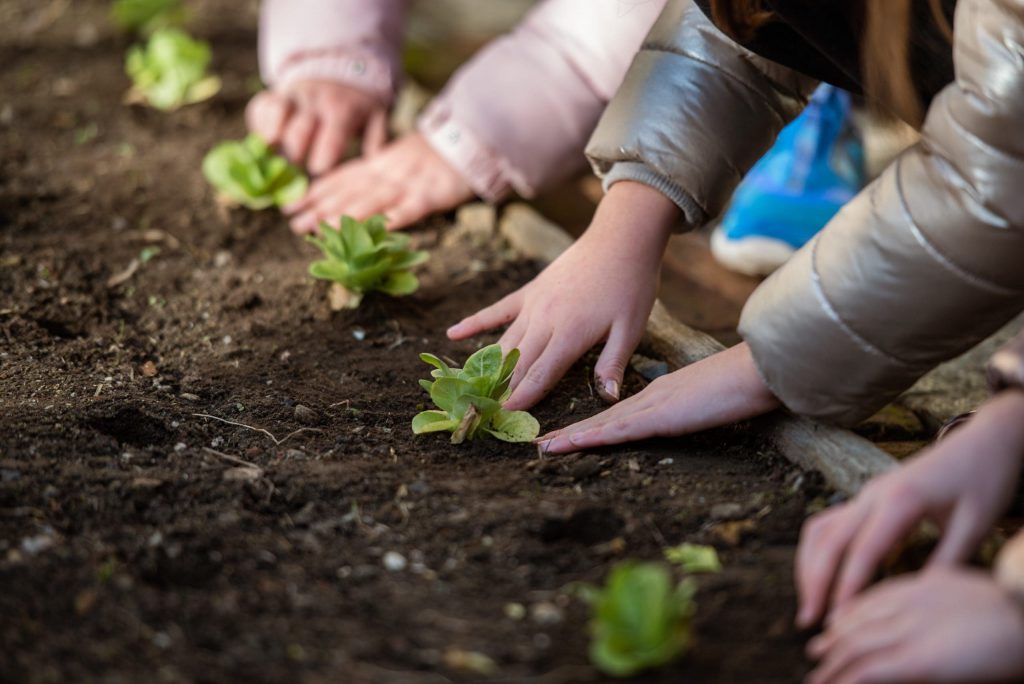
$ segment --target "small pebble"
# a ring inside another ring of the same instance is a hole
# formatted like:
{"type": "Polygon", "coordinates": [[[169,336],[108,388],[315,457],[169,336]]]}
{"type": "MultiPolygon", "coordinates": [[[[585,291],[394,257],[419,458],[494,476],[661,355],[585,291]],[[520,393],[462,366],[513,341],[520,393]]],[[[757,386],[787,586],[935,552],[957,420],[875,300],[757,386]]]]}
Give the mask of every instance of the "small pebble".
{"type": "Polygon", "coordinates": [[[659,461],[658,460],[658,465],[671,465],[675,462],[673,458],[665,458],[659,461]]]}
{"type": "Polygon", "coordinates": [[[407,561],[405,557],[399,553],[394,551],[387,551],[383,557],[383,564],[386,569],[392,572],[398,572],[404,570],[407,566],[407,561]]]}
{"type": "Polygon", "coordinates": [[[355,340],[359,341],[363,341],[366,337],[366,332],[363,328],[359,327],[355,327],[352,331],[352,336],[355,340]]]}
{"type": "Polygon", "coordinates": [[[183,442],[179,442],[174,445],[174,451],[177,452],[183,452],[186,448],[187,450],[187,445],[183,442]]]}
{"type": "Polygon", "coordinates": [[[301,404],[297,404],[294,409],[294,414],[297,421],[306,425],[316,425],[319,421],[319,414],[315,411],[301,404]]]}
{"type": "Polygon", "coordinates": [[[717,520],[732,520],[741,518],[744,513],[744,508],[740,503],[722,503],[712,506],[710,513],[711,518],[717,520]]]}
{"type": "Polygon", "coordinates": [[[504,613],[506,617],[512,620],[519,621],[525,618],[527,612],[525,606],[519,603],[512,602],[505,605],[504,608],[504,613]]]}
{"type": "Polygon", "coordinates": [[[564,613],[559,607],[549,602],[542,602],[534,605],[531,610],[531,616],[533,620],[539,624],[546,625],[559,624],[564,618],[564,613]]]}

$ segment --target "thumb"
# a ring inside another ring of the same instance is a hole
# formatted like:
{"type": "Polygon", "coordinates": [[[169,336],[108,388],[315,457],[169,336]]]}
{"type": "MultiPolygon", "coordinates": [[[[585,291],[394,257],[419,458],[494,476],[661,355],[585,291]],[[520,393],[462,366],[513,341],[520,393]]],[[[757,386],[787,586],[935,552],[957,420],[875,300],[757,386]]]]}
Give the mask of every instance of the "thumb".
{"type": "Polygon", "coordinates": [[[626,331],[626,326],[614,324],[595,367],[594,374],[595,386],[600,397],[608,403],[613,403],[619,401],[626,365],[639,341],[638,336],[626,331]]]}

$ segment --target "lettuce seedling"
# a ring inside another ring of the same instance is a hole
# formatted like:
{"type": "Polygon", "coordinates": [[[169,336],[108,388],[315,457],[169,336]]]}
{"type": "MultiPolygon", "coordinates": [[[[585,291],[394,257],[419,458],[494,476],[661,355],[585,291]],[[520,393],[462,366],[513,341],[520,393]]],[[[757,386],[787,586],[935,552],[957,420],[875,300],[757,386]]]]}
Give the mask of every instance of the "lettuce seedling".
{"type": "Polygon", "coordinates": [[[186,13],[179,0],[116,0],[111,7],[110,13],[111,19],[117,28],[126,33],[135,33],[147,36],[160,29],[182,26],[186,19],[186,13]]]}
{"type": "Polygon", "coordinates": [[[420,283],[410,269],[426,261],[429,257],[428,252],[407,250],[410,239],[406,234],[387,231],[385,217],[377,215],[360,222],[349,216],[342,216],[338,229],[325,222],[321,224],[321,236],[310,236],[306,238],[323,252],[325,258],[310,265],[308,273],[317,278],[332,281],[344,289],[342,308],[357,308],[361,302],[363,295],[371,291],[379,291],[391,296],[403,296],[415,292],[420,283]]]}
{"type": "Polygon", "coordinates": [[[628,677],[646,669],[662,666],[683,655],[690,645],[692,619],[695,612],[694,595],[697,587],[691,578],[675,584],[669,569],[662,564],[625,561],[613,567],[604,588],[582,587],[581,593],[584,599],[591,604],[592,616],[589,626],[591,633],[590,658],[592,663],[605,674],[617,677],[628,677]]]}
{"type": "Polygon", "coordinates": [[[684,543],[674,547],[668,547],[664,549],[665,558],[670,562],[679,566],[684,572],[693,574],[702,573],[719,573],[722,568],[716,549],[711,546],[684,543]]]}
{"type": "Polygon", "coordinates": [[[221,88],[220,78],[206,73],[212,56],[208,43],[195,40],[179,29],[167,28],[155,31],[144,46],[136,45],[129,50],[126,60],[126,71],[134,84],[127,97],[128,103],[144,103],[163,111],[171,111],[181,107],[208,99],[216,94],[221,88]]]}
{"type": "Polygon", "coordinates": [[[272,151],[260,137],[251,134],[241,141],[228,141],[215,146],[204,158],[202,168],[205,177],[224,199],[230,202],[243,205],[255,211],[274,206],[281,207],[297,201],[304,196],[308,185],[308,179],[300,169],[272,151]]]}
{"type": "Polygon", "coordinates": [[[516,348],[503,358],[500,345],[494,344],[483,348],[471,355],[462,369],[450,367],[438,357],[425,353],[420,355],[421,360],[433,366],[431,373],[434,381],[420,380],[420,384],[430,395],[433,402],[441,410],[428,410],[420,413],[412,421],[413,433],[452,432],[451,443],[457,444],[484,434],[509,442],[527,442],[536,438],[539,432],[539,425],[536,419],[526,411],[507,411],[502,406],[511,394],[509,386],[520,353],[516,348]]]}

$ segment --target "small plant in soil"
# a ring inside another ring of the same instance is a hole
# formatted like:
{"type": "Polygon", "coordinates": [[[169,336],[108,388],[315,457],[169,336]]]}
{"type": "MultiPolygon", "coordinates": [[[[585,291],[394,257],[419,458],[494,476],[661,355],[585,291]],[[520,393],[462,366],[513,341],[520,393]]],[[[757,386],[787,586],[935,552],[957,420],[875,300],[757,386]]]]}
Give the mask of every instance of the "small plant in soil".
{"type": "Polygon", "coordinates": [[[217,191],[222,200],[230,204],[239,204],[254,210],[261,210],[272,206],[281,207],[299,200],[305,194],[309,181],[300,169],[272,151],[268,145],[257,135],[249,135],[244,140],[223,142],[214,147],[204,158],[202,166],[204,176],[217,191]]]}
{"type": "Polygon", "coordinates": [[[366,292],[378,291],[391,296],[409,295],[418,289],[419,281],[410,269],[428,260],[428,252],[407,249],[411,238],[406,234],[387,231],[385,217],[378,215],[360,222],[348,216],[341,217],[340,225],[336,228],[325,222],[321,224],[321,235],[306,238],[323,252],[324,258],[310,265],[309,273],[316,278],[332,281],[341,292],[333,298],[333,308],[357,308],[366,292]]]}
{"type": "Polygon", "coordinates": [[[441,410],[429,410],[419,413],[412,421],[413,433],[451,432],[453,445],[485,434],[509,442],[528,442],[536,438],[539,432],[539,423],[526,411],[509,411],[501,407],[511,394],[509,386],[519,355],[519,349],[514,349],[504,358],[499,344],[493,344],[479,350],[468,358],[463,368],[452,368],[435,355],[425,353],[420,355],[421,360],[435,367],[431,372],[433,380],[420,380],[420,384],[430,395],[432,402],[441,410]]]}
{"type": "Polygon", "coordinates": [[[694,574],[701,573],[719,573],[722,568],[716,549],[711,546],[684,543],[677,546],[664,549],[665,558],[670,562],[679,566],[683,572],[694,574]]]}
{"type": "Polygon", "coordinates": [[[691,623],[695,610],[694,595],[697,587],[691,578],[676,583],[669,569],[664,564],[624,561],[613,568],[603,588],[581,586],[581,596],[591,605],[592,617],[589,626],[591,634],[590,657],[592,663],[605,674],[617,677],[628,677],[647,669],[663,666],[687,652],[691,639],[691,623]]]}
{"type": "Polygon", "coordinates": [[[148,36],[160,29],[182,26],[186,18],[186,13],[179,0],[117,0],[111,4],[110,16],[112,21],[119,30],[128,33],[134,33],[148,36]]]}
{"type": "Polygon", "coordinates": [[[134,83],[126,98],[129,103],[143,103],[163,111],[172,111],[181,107],[208,99],[216,94],[221,88],[220,78],[206,73],[212,56],[208,43],[195,40],[179,29],[168,28],[155,31],[146,44],[134,46],[128,51],[125,70],[134,83]]]}

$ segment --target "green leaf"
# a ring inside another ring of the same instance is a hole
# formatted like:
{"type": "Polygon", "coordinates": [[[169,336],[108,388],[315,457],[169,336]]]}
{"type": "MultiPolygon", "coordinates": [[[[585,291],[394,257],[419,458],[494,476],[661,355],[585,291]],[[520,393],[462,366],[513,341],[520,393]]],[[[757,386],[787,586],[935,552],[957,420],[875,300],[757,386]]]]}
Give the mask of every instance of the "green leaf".
{"type": "Polygon", "coordinates": [[[503,441],[516,443],[521,442],[529,442],[535,439],[539,433],[539,423],[532,415],[524,411],[506,411],[502,409],[498,411],[487,430],[491,435],[503,441]]]}
{"type": "Polygon", "coordinates": [[[325,270],[319,277],[335,280],[351,292],[360,293],[379,291],[391,296],[404,296],[412,293],[419,287],[419,282],[409,269],[424,262],[428,257],[427,252],[409,252],[405,248],[409,241],[408,236],[387,231],[384,218],[378,215],[361,222],[349,216],[341,216],[337,229],[325,223],[321,226],[323,239],[312,243],[320,248],[327,260],[344,262],[346,270],[332,271],[334,277],[328,277],[325,270]]]}
{"type": "Polygon", "coordinates": [[[181,30],[174,28],[164,28],[154,32],[144,47],[135,46],[126,54],[125,69],[134,84],[129,96],[132,101],[144,102],[158,109],[168,111],[207,99],[219,92],[221,84],[219,78],[206,74],[211,58],[211,53],[208,43],[194,40],[181,30]]]}
{"type": "Polygon", "coordinates": [[[469,377],[486,378],[497,380],[503,364],[501,347],[497,344],[492,344],[477,351],[468,358],[463,370],[469,377]]]}
{"type": "Polygon", "coordinates": [[[473,390],[470,385],[461,379],[452,377],[435,379],[430,392],[431,399],[437,407],[449,413],[453,419],[460,417],[465,410],[464,404],[459,411],[456,407],[456,402],[465,395],[469,394],[473,390]]]}
{"type": "Polygon", "coordinates": [[[427,353],[422,353],[418,356],[421,360],[435,367],[443,373],[443,376],[452,376],[452,371],[444,361],[435,355],[427,353]]]}
{"type": "MultiPolygon", "coordinates": [[[[251,135],[241,141],[231,141],[218,144],[204,158],[202,168],[204,176],[219,194],[234,202],[255,210],[263,209],[272,206],[282,206],[300,199],[305,192],[308,182],[304,174],[296,167],[272,152],[266,144],[256,136],[251,135]]],[[[330,244],[330,236],[325,234],[324,238],[312,238],[313,242],[323,249],[330,244]]],[[[322,270],[318,268],[319,272],[337,274],[335,269],[322,270]]]]}
{"type": "Polygon", "coordinates": [[[450,420],[445,412],[429,410],[420,413],[412,420],[412,429],[415,434],[449,431],[458,424],[454,421],[450,420]]]}
{"type": "Polygon", "coordinates": [[[408,272],[393,272],[388,274],[378,289],[386,294],[393,296],[398,296],[407,295],[415,292],[419,285],[418,277],[408,272]]]}
{"type": "Polygon", "coordinates": [[[694,610],[692,602],[692,585],[673,587],[672,577],[667,568],[661,564],[627,562],[613,568],[605,587],[592,602],[590,657],[593,663],[606,674],[621,677],[631,676],[645,669],[661,666],[682,655],[690,644],[690,624],[694,610]]]}
{"type": "Polygon", "coordinates": [[[453,432],[453,443],[458,443],[482,433],[507,442],[527,442],[539,435],[539,424],[529,413],[520,411],[513,412],[502,410],[502,403],[508,398],[507,385],[518,358],[518,350],[514,350],[508,357],[502,358],[500,346],[495,344],[484,348],[471,355],[463,368],[451,368],[437,356],[425,353],[420,354],[420,359],[435,368],[430,372],[435,381],[420,380],[420,385],[429,393],[434,404],[445,414],[453,432]],[[497,382],[502,375],[507,376],[504,383],[497,382]]]}
{"type": "Polygon", "coordinates": [[[159,29],[180,26],[185,22],[187,15],[179,0],[116,0],[111,7],[110,16],[112,21],[119,30],[130,33],[139,33],[143,35],[148,35],[159,29]]]}
{"type": "Polygon", "coordinates": [[[689,573],[719,573],[722,568],[716,549],[711,546],[684,543],[674,547],[664,548],[664,554],[667,560],[680,566],[683,571],[689,573]]]}

